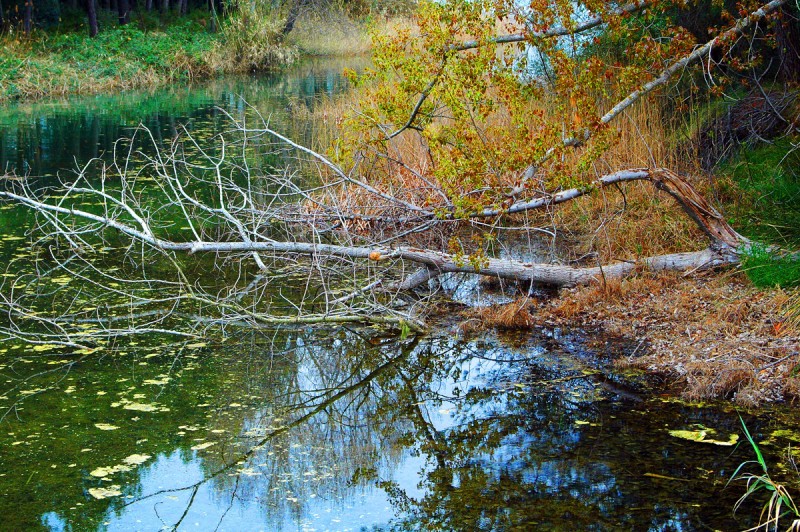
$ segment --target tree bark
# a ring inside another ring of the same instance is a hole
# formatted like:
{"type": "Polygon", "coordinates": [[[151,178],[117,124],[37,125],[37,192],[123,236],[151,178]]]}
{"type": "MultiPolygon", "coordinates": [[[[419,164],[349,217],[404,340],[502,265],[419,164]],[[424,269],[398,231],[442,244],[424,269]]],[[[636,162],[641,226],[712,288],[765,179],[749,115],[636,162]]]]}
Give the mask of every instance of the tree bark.
{"type": "Polygon", "coordinates": [[[215,6],[215,0],[208,0],[208,6],[210,17],[209,25],[209,29],[210,33],[217,33],[217,12],[215,6]]]}
{"type": "Polygon", "coordinates": [[[32,27],[33,9],[33,0],[25,0],[23,18],[23,30],[25,35],[30,35],[32,27]]]}
{"type": "Polygon", "coordinates": [[[282,29],[281,34],[282,37],[286,37],[293,29],[297,19],[308,1],[309,0],[293,0],[285,23],[282,29]]]}
{"type": "Polygon", "coordinates": [[[95,0],[86,0],[87,13],[89,26],[89,35],[93,38],[97,36],[98,32],[98,27],[97,14],[96,9],[95,0]]]}
{"type": "Polygon", "coordinates": [[[125,25],[129,23],[130,19],[130,4],[129,0],[117,0],[118,16],[119,25],[125,25]]]}
{"type": "MultiPolygon", "coordinates": [[[[488,258],[476,265],[454,255],[437,251],[409,247],[387,248],[376,246],[353,246],[307,242],[244,239],[232,241],[200,241],[178,242],[161,239],[154,234],[145,220],[129,207],[125,209],[138,226],[77,209],[45,203],[31,197],[0,191],[0,195],[24,204],[37,211],[72,216],[119,231],[134,239],[161,250],[195,253],[271,252],[281,254],[296,254],[319,257],[324,256],[379,261],[390,260],[406,261],[422,265],[422,269],[393,287],[401,289],[411,289],[432,278],[445,273],[460,273],[479,274],[522,282],[560,286],[569,286],[589,283],[599,278],[617,278],[625,276],[640,268],[655,270],[701,270],[738,262],[740,248],[748,244],[748,240],[738,234],[710,204],[687,182],[674,173],[664,169],[634,169],[604,176],[589,187],[568,190],[536,200],[516,204],[505,211],[483,211],[475,216],[496,216],[542,208],[577,198],[599,188],[626,181],[647,180],[673,197],[709,238],[711,245],[702,251],[663,255],[590,268],[582,268],[551,264],[539,264],[507,259],[488,258]]],[[[106,194],[92,189],[73,188],[76,193],[93,193],[107,198],[106,194]]]]}
{"type": "Polygon", "coordinates": [[[800,7],[789,4],[783,7],[781,11],[781,17],[777,22],[775,37],[779,61],[779,77],[785,82],[796,82],[800,81],[800,7]]]}

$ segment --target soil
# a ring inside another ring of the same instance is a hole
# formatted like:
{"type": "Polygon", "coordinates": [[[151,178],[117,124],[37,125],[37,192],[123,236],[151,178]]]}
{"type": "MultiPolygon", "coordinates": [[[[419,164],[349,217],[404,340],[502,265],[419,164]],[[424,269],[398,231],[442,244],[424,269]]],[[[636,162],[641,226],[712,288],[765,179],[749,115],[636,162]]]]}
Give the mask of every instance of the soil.
{"type": "MultiPolygon", "coordinates": [[[[597,331],[598,343],[612,337],[628,339],[635,348],[615,361],[619,367],[640,369],[665,379],[677,393],[687,400],[699,401],[725,398],[741,405],[753,406],[765,403],[800,399],[800,339],[797,331],[788,327],[781,312],[789,296],[781,290],[760,290],[753,287],[742,274],[713,272],[703,275],[658,274],[642,273],[634,277],[601,285],[565,289],[555,298],[510,303],[525,317],[518,322],[519,327],[578,328],[597,331]]],[[[482,324],[502,328],[511,325],[507,306],[480,310],[482,324]]]]}

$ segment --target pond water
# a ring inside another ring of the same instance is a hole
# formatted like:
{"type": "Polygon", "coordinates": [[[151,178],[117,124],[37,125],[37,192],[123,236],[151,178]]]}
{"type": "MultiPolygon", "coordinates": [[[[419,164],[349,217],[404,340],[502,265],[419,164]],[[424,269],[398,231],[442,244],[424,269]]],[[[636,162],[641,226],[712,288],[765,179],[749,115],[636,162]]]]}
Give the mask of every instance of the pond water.
{"type": "MultiPolygon", "coordinates": [[[[706,431],[709,440],[729,444],[742,435],[739,413],[729,405],[687,405],[658,390],[656,382],[616,371],[613,360],[638,353],[635,343],[580,331],[540,330],[524,335],[487,335],[463,339],[446,319],[432,334],[399,338],[373,328],[332,326],[271,330],[238,330],[219,341],[174,343],[158,337],[131,338],[108,350],[82,356],[11,340],[0,343],[0,528],[11,530],[570,530],[737,530],[755,524],[764,499],[747,502],[734,516],[732,508],[745,488],[741,481],[726,485],[739,464],[755,458],[749,446],[691,442],[674,436],[669,431],[706,431]]],[[[314,125],[302,119],[321,97],[343,92],[342,63],[308,63],[280,76],[223,80],[197,87],[50,102],[0,109],[0,166],[19,176],[52,176],[113,150],[114,142],[141,122],[168,140],[178,127],[214,129],[222,110],[241,109],[243,98],[301,141],[313,139],[314,125]]],[[[781,452],[800,441],[800,418],[790,409],[777,409],[742,415],[781,479],[781,452]]],[[[28,218],[5,205],[0,257],[24,257],[28,218]]]]}

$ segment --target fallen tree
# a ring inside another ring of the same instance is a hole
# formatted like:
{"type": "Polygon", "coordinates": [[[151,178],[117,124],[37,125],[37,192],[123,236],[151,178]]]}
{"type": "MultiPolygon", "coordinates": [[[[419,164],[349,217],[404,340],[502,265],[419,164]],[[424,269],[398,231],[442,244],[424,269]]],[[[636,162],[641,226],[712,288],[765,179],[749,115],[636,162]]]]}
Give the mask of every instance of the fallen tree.
{"type": "Polygon", "coordinates": [[[221,158],[206,166],[185,160],[186,146],[176,142],[170,154],[160,152],[141,168],[101,165],[101,171],[119,173],[92,178],[87,165],[77,180],[62,183],[58,190],[32,187],[27,180],[14,180],[0,195],[32,210],[38,215],[36,270],[19,275],[19,264],[9,264],[2,291],[7,314],[6,337],[24,338],[31,343],[89,349],[123,335],[146,333],[204,337],[210,327],[241,325],[258,327],[363,322],[421,329],[424,304],[404,308],[395,304],[407,293],[442,275],[455,273],[484,275],[516,281],[525,286],[540,284],[566,286],[625,276],[636,270],[701,270],[735,263],[744,240],[683,178],[665,169],[636,169],[612,173],[585,187],[565,190],[512,204],[503,211],[488,209],[472,213],[466,221],[405,205],[382,192],[356,185],[384,202],[379,210],[373,201],[368,214],[344,208],[337,200],[343,181],[352,187],[351,179],[301,186],[297,177],[281,173],[249,180],[241,177],[242,164],[221,158]],[[632,181],[646,181],[670,195],[708,236],[709,247],[696,252],[671,254],[591,267],[579,267],[484,256],[473,256],[408,245],[415,232],[453,234],[464,223],[515,217],[577,199],[596,190],[632,181]],[[91,297],[93,305],[81,306],[81,297],[48,283],[54,278],[79,280],[79,291],[91,297]],[[225,282],[217,282],[215,271],[224,271],[225,282]],[[355,230],[360,222],[371,225],[366,231],[355,230]],[[55,314],[44,311],[59,308],[55,314]]]}

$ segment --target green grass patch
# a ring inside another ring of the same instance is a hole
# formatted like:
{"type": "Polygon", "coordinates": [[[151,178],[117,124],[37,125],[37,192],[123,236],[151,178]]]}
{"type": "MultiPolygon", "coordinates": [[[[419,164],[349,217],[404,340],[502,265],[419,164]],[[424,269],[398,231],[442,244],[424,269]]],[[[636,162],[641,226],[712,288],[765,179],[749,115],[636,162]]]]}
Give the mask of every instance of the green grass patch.
{"type": "Polygon", "coordinates": [[[83,18],[67,14],[59,26],[46,31],[37,28],[28,38],[17,33],[0,35],[0,103],[16,100],[30,100],[44,97],[111,92],[205,79],[220,73],[272,69],[283,66],[294,59],[293,49],[278,41],[276,31],[258,31],[269,24],[248,24],[235,17],[225,21],[219,33],[209,33],[209,14],[199,9],[188,16],[159,19],[155,14],[134,12],[128,25],[118,26],[112,13],[100,10],[100,33],[94,38],[90,38],[83,18]],[[231,49],[244,49],[246,53],[231,53],[231,49]]]}
{"type": "Polygon", "coordinates": [[[786,288],[800,286],[800,255],[795,252],[800,249],[800,150],[795,147],[800,139],[782,138],[771,144],[765,144],[755,147],[743,147],[735,157],[720,167],[720,175],[729,179],[730,187],[724,194],[728,199],[728,209],[732,225],[745,236],[759,243],[743,255],[742,268],[754,284],[760,287],[781,287],[786,288]],[[777,246],[786,252],[772,252],[767,249],[771,246],[777,246]]]}
{"type": "Polygon", "coordinates": [[[737,230],[749,238],[762,242],[790,249],[800,249],[800,149],[794,148],[800,139],[785,139],[753,148],[743,147],[737,157],[726,163],[720,169],[721,174],[730,177],[736,190],[731,191],[732,203],[732,221],[737,230]]]}
{"type": "Polygon", "coordinates": [[[800,286],[800,255],[781,255],[768,251],[764,246],[754,246],[742,257],[742,268],[756,287],[775,287],[788,288],[800,286]]]}
{"type": "Polygon", "coordinates": [[[36,30],[30,38],[7,35],[0,38],[0,102],[81,93],[95,93],[144,87],[205,77],[214,72],[210,60],[220,35],[206,32],[201,18],[196,16],[181,19],[163,28],[156,26],[132,23],[121,27],[112,24],[104,25],[96,38],[90,38],[85,28],[58,29],[47,32],[36,30]]]}

